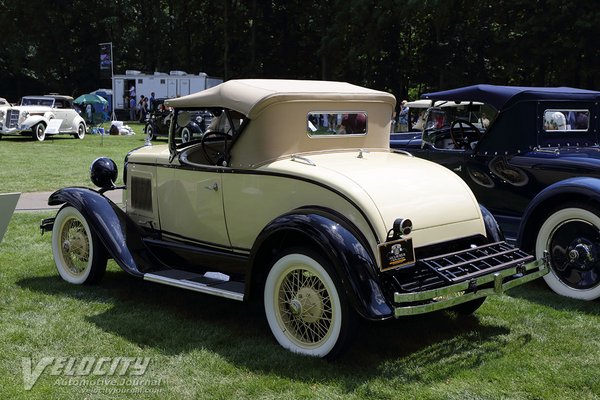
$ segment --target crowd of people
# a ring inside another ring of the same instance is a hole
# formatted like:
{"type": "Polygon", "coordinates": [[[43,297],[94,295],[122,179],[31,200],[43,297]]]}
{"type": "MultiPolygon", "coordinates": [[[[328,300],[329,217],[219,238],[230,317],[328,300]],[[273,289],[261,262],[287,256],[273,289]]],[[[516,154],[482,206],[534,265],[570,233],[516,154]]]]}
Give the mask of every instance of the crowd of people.
{"type": "Polygon", "coordinates": [[[132,85],[129,89],[129,94],[125,98],[125,104],[128,104],[130,114],[129,116],[131,121],[145,122],[147,114],[151,112],[155,107],[155,93],[151,92],[150,96],[140,95],[138,100],[136,94],[135,86],[132,85]]]}

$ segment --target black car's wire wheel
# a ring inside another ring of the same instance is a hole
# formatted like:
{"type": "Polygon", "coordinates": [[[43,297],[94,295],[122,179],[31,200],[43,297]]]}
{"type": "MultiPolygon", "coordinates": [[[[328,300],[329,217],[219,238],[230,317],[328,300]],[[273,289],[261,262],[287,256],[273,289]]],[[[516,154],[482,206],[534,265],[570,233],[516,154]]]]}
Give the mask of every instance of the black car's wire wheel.
{"type": "Polygon", "coordinates": [[[546,249],[549,255],[551,272],[544,277],[547,284],[557,293],[569,297],[586,300],[593,300],[600,297],[600,214],[598,210],[587,205],[577,204],[567,204],[550,212],[548,216],[539,229],[536,241],[536,256],[541,259],[546,249]]]}

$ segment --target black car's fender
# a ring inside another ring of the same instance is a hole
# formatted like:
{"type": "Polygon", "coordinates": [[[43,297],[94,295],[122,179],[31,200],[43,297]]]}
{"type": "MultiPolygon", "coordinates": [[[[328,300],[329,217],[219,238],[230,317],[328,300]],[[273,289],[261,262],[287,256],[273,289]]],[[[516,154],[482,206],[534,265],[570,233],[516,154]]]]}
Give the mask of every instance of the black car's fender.
{"type": "MultiPolygon", "coordinates": [[[[251,252],[249,280],[256,289],[268,272],[267,268],[276,253],[288,247],[307,246],[318,249],[330,261],[354,308],[362,317],[372,320],[380,320],[394,316],[392,306],[385,297],[379,277],[379,269],[366,239],[352,223],[334,211],[317,208],[306,208],[292,211],[273,220],[259,235],[251,252]]],[[[250,290],[248,285],[246,291],[250,290]]]]}
{"type": "Polygon", "coordinates": [[[482,214],[486,231],[486,235],[489,242],[495,242],[504,241],[505,237],[498,223],[494,217],[488,209],[483,206],[484,205],[479,204],[480,209],[482,214]]]}
{"type": "Polygon", "coordinates": [[[86,219],[90,227],[97,234],[108,253],[123,270],[135,276],[142,277],[146,271],[161,269],[162,264],[151,252],[143,241],[143,236],[138,226],[115,204],[109,199],[93,189],[78,187],[69,187],[57,191],[50,195],[48,205],[59,205],[64,203],[77,209],[86,219]]]}
{"type": "Polygon", "coordinates": [[[517,246],[528,251],[532,250],[536,235],[536,230],[542,222],[542,219],[548,211],[562,203],[570,201],[600,202],[600,179],[589,177],[576,177],[557,182],[547,187],[535,196],[529,204],[524,212],[520,223],[517,241],[517,246]]]}

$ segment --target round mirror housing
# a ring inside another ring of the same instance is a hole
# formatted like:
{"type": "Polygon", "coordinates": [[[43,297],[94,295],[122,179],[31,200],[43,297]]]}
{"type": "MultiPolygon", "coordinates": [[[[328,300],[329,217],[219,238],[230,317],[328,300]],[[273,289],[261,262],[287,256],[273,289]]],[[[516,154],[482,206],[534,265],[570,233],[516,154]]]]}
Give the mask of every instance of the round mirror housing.
{"type": "Polygon", "coordinates": [[[90,168],[90,177],[92,182],[97,186],[104,190],[111,189],[115,187],[115,182],[118,176],[118,169],[116,163],[112,159],[105,157],[100,157],[93,161],[90,168]]]}

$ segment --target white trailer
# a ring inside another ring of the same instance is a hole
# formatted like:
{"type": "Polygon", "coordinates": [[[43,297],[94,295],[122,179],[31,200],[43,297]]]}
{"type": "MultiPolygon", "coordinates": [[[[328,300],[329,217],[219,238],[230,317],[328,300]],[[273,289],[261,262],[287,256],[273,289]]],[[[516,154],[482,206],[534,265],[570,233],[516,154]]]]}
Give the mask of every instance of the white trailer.
{"type": "Polygon", "coordinates": [[[114,75],[112,79],[113,97],[113,107],[115,111],[129,109],[128,100],[131,86],[135,86],[136,103],[142,95],[149,97],[153,91],[156,98],[170,98],[177,97],[201,91],[217,85],[223,82],[223,79],[208,76],[206,73],[199,73],[198,75],[188,74],[182,71],[171,71],[168,73],[155,72],[154,74],[144,74],[139,71],[131,70],[127,70],[124,75],[114,75]]]}

